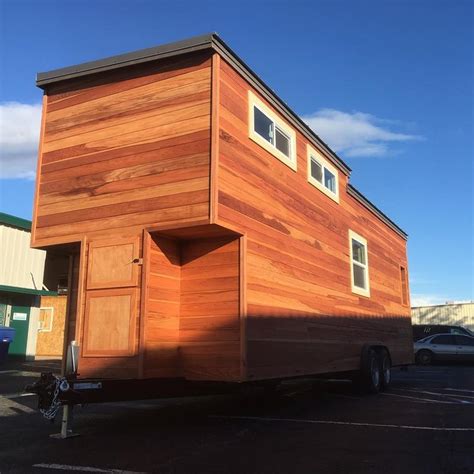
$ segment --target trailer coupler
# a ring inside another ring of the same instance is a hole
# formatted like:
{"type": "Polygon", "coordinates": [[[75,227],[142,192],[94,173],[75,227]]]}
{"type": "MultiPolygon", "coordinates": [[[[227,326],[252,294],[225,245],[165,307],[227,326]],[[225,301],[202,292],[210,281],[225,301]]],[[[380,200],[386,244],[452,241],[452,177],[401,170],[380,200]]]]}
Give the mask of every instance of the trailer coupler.
{"type": "Polygon", "coordinates": [[[41,373],[40,379],[32,384],[25,387],[26,391],[37,394],[38,398],[38,408],[45,418],[53,421],[54,420],[61,405],[68,404],[74,404],[81,403],[81,397],[79,393],[71,389],[71,385],[67,378],[57,376],[49,372],[47,373],[41,373]]]}

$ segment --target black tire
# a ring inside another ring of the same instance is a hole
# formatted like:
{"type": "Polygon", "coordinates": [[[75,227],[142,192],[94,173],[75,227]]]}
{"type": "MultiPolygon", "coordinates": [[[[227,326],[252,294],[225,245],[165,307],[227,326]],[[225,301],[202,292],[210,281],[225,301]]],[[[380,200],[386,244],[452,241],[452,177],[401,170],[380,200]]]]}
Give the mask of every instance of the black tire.
{"type": "Polygon", "coordinates": [[[416,353],[416,360],[417,364],[422,365],[430,365],[433,361],[433,354],[430,350],[424,349],[421,350],[416,353]]]}
{"type": "Polygon", "coordinates": [[[379,356],[375,350],[366,346],[363,349],[361,357],[361,365],[360,374],[358,382],[359,388],[364,392],[374,394],[379,393],[382,386],[381,382],[382,376],[379,356]]]}
{"type": "Polygon", "coordinates": [[[379,359],[381,375],[381,390],[388,390],[391,382],[391,359],[389,353],[386,349],[382,349],[379,354],[379,359]]]}

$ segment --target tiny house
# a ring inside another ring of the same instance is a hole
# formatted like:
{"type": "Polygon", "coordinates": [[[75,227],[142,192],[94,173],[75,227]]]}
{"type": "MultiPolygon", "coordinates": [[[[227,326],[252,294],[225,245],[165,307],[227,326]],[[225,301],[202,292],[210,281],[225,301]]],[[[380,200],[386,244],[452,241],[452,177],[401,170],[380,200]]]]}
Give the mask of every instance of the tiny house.
{"type": "Polygon", "coordinates": [[[123,379],[182,378],[189,380],[245,382],[360,369],[362,347],[384,347],[393,365],[410,364],[413,358],[405,233],[349,183],[350,168],[215,34],[39,74],[36,84],[44,90],[42,121],[31,246],[69,257],[65,351],[73,340],[79,349],[77,367],[80,377],[123,379]]]}

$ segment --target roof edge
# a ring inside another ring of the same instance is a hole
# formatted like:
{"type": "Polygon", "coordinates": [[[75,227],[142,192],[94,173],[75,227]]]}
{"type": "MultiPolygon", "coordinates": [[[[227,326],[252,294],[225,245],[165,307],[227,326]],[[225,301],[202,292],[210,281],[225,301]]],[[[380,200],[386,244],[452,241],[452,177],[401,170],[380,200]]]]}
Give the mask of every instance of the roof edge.
{"type": "Polygon", "coordinates": [[[213,33],[209,33],[184,40],[144,49],[139,50],[129,53],[121,54],[98,60],[82,63],[76,65],[44,72],[37,73],[36,81],[36,85],[44,90],[45,86],[54,83],[74,78],[134,65],[194,51],[212,48],[212,38],[217,34],[213,33]]]}
{"type": "Polygon", "coordinates": [[[0,212],[0,224],[8,225],[8,226],[24,230],[31,231],[32,222],[28,220],[8,214],[0,212]]]}
{"type": "Polygon", "coordinates": [[[408,238],[408,234],[402,229],[393,221],[370,201],[360,192],[353,186],[349,182],[347,185],[347,193],[353,197],[361,203],[367,208],[371,211],[393,230],[405,240],[409,239],[408,238]]]}
{"type": "Polygon", "coordinates": [[[0,292],[7,292],[25,294],[40,296],[56,296],[59,294],[55,291],[45,290],[41,290],[29,288],[20,287],[5,285],[0,285],[0,292]]]}

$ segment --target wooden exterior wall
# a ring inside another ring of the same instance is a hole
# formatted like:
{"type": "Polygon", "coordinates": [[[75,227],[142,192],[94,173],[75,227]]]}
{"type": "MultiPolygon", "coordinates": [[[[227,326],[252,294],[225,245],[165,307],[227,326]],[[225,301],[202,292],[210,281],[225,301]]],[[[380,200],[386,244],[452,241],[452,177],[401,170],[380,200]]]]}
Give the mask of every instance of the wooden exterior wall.
{"type": "Polygon", "coordinates": [[[180,352],[185,376],[192,379],[231,380],[241,380],[240,367],[239,270],[240,255],[239,250],[239,239],[234,238],[218,239],[187,240],[183,245],[181,255],[182,269],[180,334],[180,352]]]}
{"type": "Polygon", "coordinates": [[[209,215],[210,120],[211,61],[208,53],[168,60],[59,84],[50,87],[44,99],[43,119],[33,226],[32,245],[37,247],[81,240],[85,235],[89,238],[114,233],[140,233],[143,227],[154,225],[171,226],[207,222],[209,215]]]}
{"type": "Polygon", "coordinates": [[[172,239],[158,235],[151,235],[149,247],[145,312],[146,318],[143,338],[144,350],[144,377],[176,377],[183,376],[189,379],[222,380],[240,380],[239,264],[240,258],[238,238],[219,238],[187,240],[172,239]]]}
{"type": "Polygon", "coordinates": [[[246,299],[243,305],[246,316],[246,350],[247,378],[259,378],[334,370],[346,370],[358,367],[362,341],[382,341],[390,346],[394,363],[409,363],[412,357],[410,312],[409,305],[402,305],[400,265],[407,266],[405,240],[346,192],[347,176],[339,171],[340,203],[335,202],[307,181],[307,140],[297,131],[297,171],[293,170],[248,137],[248,90],[258,94],[225,60],[220,60],[217,75],[219,79],[218,175],[217,222],[246,235],[247,251],[245,255],[246,299]],[[352,294],[348,229],[353,230],[368,240],[371,298],[352,294]]]}
{"type": "Polygon", "coordinates": [[[177,240],[155,235],[149,238],[149,255],[146,263],[148,267],[146,303],[145,310],[145,326],[143,340],[144,350],[144,377],[177,377],[181,375],[179,356],[180,295],[181,291],[181,261],[179,244],[177,240]]]}
{"type": "Polygon", "coordinates": [[[70,260],[75,292],[71,294],[67,341],[77,340],[82,348],[78,366],[82,377],[182,377],[211,380],[252,380],[358,368],[362,342],[388,344],[395,364],[411,362],[412,353],[409,301],[403,305],[400,265],[407,269],[405,240],[361,203],[347,193],[347,176],[339,171],[340,203],[336,203],[307,181],[306,138],[297,131],[297,171],[291,169],[248,137],[248,90],[259,93],[216,53],[200,52],[48,86],[45,97],[32,237],[33,246],[47,248],[78,241],[82,251],[70,260]],[[348,229],[362,235],[368,243],[371,298],[352,294],[348,229]]]}

